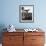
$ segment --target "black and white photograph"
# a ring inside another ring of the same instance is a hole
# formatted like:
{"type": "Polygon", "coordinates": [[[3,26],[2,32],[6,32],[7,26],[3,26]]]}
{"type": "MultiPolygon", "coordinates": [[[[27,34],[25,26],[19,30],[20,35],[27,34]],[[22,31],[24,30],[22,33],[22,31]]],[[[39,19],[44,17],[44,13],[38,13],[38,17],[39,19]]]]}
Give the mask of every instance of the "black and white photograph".
{"type": "Polygon", "coordinates": [[[34,20],[34,5],[20,5],[19,9],[19,13],[20,17],[19,15],[20,21],[21,22],[33,22],[34,20]]]}

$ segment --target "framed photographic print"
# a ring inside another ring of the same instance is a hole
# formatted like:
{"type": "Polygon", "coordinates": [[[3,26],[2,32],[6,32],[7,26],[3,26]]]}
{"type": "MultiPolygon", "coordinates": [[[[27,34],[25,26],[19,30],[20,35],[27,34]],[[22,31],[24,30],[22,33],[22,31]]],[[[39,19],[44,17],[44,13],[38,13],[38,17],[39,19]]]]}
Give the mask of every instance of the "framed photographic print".
{"type": "Polygon", "coordinates": [[[26,23],[27,22],[34,22],[34,5],[20,5],[19,8],[19,21],[22,22],[26,23]]]}

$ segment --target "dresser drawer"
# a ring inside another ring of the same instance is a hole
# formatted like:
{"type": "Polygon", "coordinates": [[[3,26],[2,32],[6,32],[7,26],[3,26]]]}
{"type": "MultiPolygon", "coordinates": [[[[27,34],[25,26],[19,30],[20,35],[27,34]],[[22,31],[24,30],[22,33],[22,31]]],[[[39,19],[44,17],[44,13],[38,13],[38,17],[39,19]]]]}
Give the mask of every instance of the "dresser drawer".
{"type": "Polygon", "coordinates": [[[11,43],[6,44],[2,43],[4,44],[1,46],[23,46],[23,44],[21,43],[17,44],[19,43],[15,43],[9,44],[11,43]]]}
{"type": "Polygon", "coordinates": [[[43,44],[44,42],[44,36],[32,36],[32,43],[35,44],[43,44]]]}
{"type": "Polygon", "coordinates": [[[32,36],[30,35],[35,36],[42,36],[40,35],[44,36],[45,33],[43,32],[26,32],[25,31],[24,36],[32,36]]]}
{"type": "Polygon", "coordinates": [[[4,32],[3,35],[8,36],[23,36],[23,32],[4,32]]]}
{"type": "Polygon", "coordinates": [[[7,43],[5,44],[10,43],[18,42],[19,40],[19,42],[23,41],[23,36],[4,36],[3,39],[3,43],[7,43]]]}
{"type": "Polygon", "coordinates": [[[32,46],[44,46],[44,44],[32,44],[32,46]]]}

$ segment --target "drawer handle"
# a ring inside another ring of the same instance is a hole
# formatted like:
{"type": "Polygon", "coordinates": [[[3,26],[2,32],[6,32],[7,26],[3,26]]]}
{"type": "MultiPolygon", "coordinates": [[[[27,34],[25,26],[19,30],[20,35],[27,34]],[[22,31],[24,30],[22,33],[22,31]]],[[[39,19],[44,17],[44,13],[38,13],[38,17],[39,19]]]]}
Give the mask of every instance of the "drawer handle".
{"type": "Polygon", "coordinates": [[[13,40],[11,38],[8,39],[13,40]]]}
{"type": "Polygon", "coordinates": [[[35,40],[37,39],[33,39],[31,40],[35,40]]]}
{"type": "Polygon", "coordinates": [[[8,38],[11,40],[13,40],[13,38],[8,38]]]}

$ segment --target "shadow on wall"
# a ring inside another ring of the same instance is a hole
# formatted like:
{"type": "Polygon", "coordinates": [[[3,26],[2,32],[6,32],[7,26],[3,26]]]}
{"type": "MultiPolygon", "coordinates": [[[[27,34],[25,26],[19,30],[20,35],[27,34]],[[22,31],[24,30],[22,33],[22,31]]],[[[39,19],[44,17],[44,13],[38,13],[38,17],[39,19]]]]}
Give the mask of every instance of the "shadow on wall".
{"type": "Polygon", "coordinates": [[[7,31],[5,29],[5,31],[2,29],[6,28],[4,24],[0,24],[0,43],[2,43],[2,40],[3,32],[7,31]]]}

